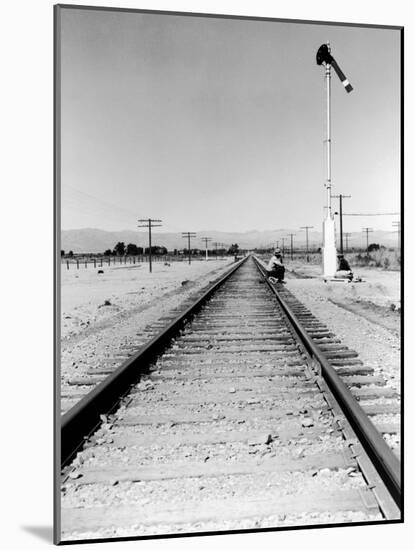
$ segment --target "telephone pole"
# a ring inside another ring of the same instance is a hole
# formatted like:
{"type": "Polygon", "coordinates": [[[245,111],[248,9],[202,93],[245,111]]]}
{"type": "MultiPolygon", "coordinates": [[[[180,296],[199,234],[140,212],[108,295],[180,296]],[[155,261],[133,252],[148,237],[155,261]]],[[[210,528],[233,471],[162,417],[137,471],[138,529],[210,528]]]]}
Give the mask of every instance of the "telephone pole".
{"type": "Polygon", "coordinates": [[[149,232],[149,270],[151,274],[152,272],[152,242],[151,237],[152,239],[151,229],[154,227],[160,227],[161,225],[162,220],[158,220],[149,218],[147,219],[139,219],[138,222],[143,225],[138,225],[138,227],[143,227],[148,228],[149,232]]]}
{"type": "Polygon", "coordinates": [[[306,230],[306,255],[307,263],[309,263],[309,253],[308,236],[308,229],[310,229],[314,227],[312,226],[304,226],[299,229],[303,229],[306,230]]]}
{"type": "Polygon", "coordinates": [[[293,236],[294,238],[295,234],[291,233],[289,234],[291,243],[290,250],[290,255],[292,261],[293,259],[293,236]]]}
{"type": "Polygon", "coordinates": [[[351,195],[346,195],[341,194],[337,195],[333,195],[332,197],[335,198],[339,198],[339,206],[340,226],[340,253],[343,254],[343,226],[342,215],[343,217],[342,208],[342,200],[345,198],[351,198],[351,195]]]}
{"type": "Polygon", "coordinates": [[[205,249],[206,261],[208,261],[208,242],[212,240],[211,238],[206,237],[202,237],[201,239],[205,244],[205,249]]]}
{"type": "Polygon", "coordinates": [[[394,221],[393,223],[392,221],[392,226],[397,228],[398,238],[398,250],[401,255],[401,225],[400,221],[394,221]]]}
{"type": "Polygon", "coordinates": [[[187,238],[188,242],[188,263],[191,264],[191,238],[195,238],[196,237],[196,233],[190,232],[182,232],[182,238],[187,238]]]}
{"type": "Polygon", "coordinates": [[[215,246],[215,251],[216,259],[217,261],[218,253],[218,247],[219,243],[217,242],[213,242],[212,245],[215,246]]]}
{"type": "Polygon", "coordinates": [[[282,254],[284,257],[285,253],[285,243],[284,245],[286,238],[287,237],[283,237],[281,238],[282,242],[282,254]]]}
{"type": "Polygon", "coordinates": [[[368,228],[361,228],[363,229],[361,230],[366,232],[366,247],[368,253],[368,237],[369,233],[373,231],[373,230],[374,229],[366,227],[368,228]]]}

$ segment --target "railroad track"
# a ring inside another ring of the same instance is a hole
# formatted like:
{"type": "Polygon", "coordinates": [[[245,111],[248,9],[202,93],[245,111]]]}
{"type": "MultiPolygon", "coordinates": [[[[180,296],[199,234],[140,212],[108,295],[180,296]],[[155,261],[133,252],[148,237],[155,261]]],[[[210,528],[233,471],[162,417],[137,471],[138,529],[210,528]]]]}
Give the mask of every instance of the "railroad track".
{"type": "Polygon", "coordinates": [[[392,398],[380,380],[360,364],[355,354],[348,350],[284,288],[277,292],[263,277],[260,264],[249,259],[243,262],[163,331],[159,339],[154,339],[64,416],[62,423],[62,540],[202,532],[333,523],[400,521],[401,496],[398,459],[384,441],[380,415],[399,414],[392,398]],[[380,418],[376,428],[369,418],[380,418]],[[357,404],[365,402],[365,411],[357,404]]]}
{"type": "MultiPolygon", "coordinates": [[[[87,349],[81,337],[77,334],[70,343],[64,340],[65,358],[61,357],[60,398],[60,406],[61,414],[65,414],[109,375],[116,371],[127,359],[135,355],[138,350],[161,332],[182,313],[186,311],[196,300],[203,296],[208,288],[223,277],[223,270],[220,276],[221,266],[209,273],[210,281],[199,289],[192,289],[189,294],[184,300],[180,299],[180,291],[176,292],[175,298],[179,303],[174,307],[164,310],[162,316],[150,322],[144,327],[133,329],[130,319],[127,325],[122,318],[113,320],[112,329],[116,333],[117,345],[113,343],[110,333],[108,344],[101,339],[99,344],[93,339],[85,338],[90,342],[87,349]],[[78,369],[66,368],[66,364],[72,361],[71,348],[82,346],[84,350],[84,357],[78,361],[78,369]]],[[[186,290],[188,282],[190,287],[199,286],[190,281],[183,281],[182,288],[186,290]]],[[[231,268],[233,264],[226,264],[224,273],[231,268]]]]}

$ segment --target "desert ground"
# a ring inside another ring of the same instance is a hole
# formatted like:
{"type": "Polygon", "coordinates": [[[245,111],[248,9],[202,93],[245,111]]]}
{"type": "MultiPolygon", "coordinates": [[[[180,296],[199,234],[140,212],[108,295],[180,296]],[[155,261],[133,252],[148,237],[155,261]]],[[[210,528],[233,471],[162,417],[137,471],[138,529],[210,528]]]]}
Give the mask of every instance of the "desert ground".
{"type": "Polygon", "coordinates": [[[69,387],[74,380],[87,375],[88,370],[110,364],[115,366],[125,360],[125,348],[129,346],[138,347],[150,338],[148,328],[227,270],[235,260],[231,257],[223,260],[195,261],[190,264],[183,262],[171,262],[169,266],[161,262],[153,262],[153,272],[149,273],[148,264],[121,265],[99,268],[92,267],[66,270],[63,265],[61,276],[61,373],[62,411],[66,411],[80,396],[92,388],[77,385],[77,398],[65,399],[67,390],[73,395],[73,387],[69,387]],[[104,273],[98,274],[100,268],[104,273]]]}
{"type": "Polygon", "coordinates": [[[288,283],[289,289],[321,320],[327,324],[350,348],[356,350],[365,364],[372,366],[385,377],[392,387],[399,387],[400,379],[400,341],[401,303],[400,272],[383,270],[375,268],[355,268],[354,273],[362,278],[362,282],[322,282],[320,266],[297,264],[293,262],[287,265],[292,275],[306,276],[311,278],[289,278],[288,283]]]}
{"type": "MultiPolygon", "coordinates": [[[[153,274],[149,273],[148,264],[122,265],[99,268],[62,269],[61,300],[61,368],[62,412],[68,410],[90,387],[79,385],[79,378],[86,377],[95,368],[110,365],[114,367],[126,360],[126,350],[137,348],[150,338],[152,325],[169,315],[182,303],[230,268],[234,258],[223,260],[195,261],[190,264],[178,261],[169,265],[159,262],[153,263],[153,274]],[[98,269],[103,269],[104,273],[98,274],[98,269]]],[[[364,282],[323,282],[320,266],[286,260],[287,286],[317,317],[328,325],[344,343],[359,353],[362,360],[384,376],[392,387],[398,388],[400,383],[400,272],[369,268],[359,268],[355,270],[364,282]]]]}

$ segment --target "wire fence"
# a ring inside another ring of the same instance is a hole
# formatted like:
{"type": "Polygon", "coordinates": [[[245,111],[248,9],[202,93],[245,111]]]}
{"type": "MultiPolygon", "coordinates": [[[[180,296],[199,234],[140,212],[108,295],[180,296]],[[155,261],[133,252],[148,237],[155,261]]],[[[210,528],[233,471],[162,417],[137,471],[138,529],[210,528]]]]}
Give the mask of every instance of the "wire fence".
{"type": "MultiPolygon", "coordinates": [[[[70,257],[61,257],[61,264],[62,268],[71,269],[100,268],[106,266],[116,266],[149,263],[149,255],[135,255],[113,256],[98,256],[97,255],[78,255],[70,257]]],[[[160,263],[169,264],[175,262],[188,262],[188,255],[181,255],[168,254],[164,255],[152,255],[151,258],[152,263],[160,263]]],[[[211,255],[208,260],[224,260],[233,257],[228,255],[211,255]]],[[[205,261],[205,255],[191,255],[191,262],[198,261],[205,261]]]]}

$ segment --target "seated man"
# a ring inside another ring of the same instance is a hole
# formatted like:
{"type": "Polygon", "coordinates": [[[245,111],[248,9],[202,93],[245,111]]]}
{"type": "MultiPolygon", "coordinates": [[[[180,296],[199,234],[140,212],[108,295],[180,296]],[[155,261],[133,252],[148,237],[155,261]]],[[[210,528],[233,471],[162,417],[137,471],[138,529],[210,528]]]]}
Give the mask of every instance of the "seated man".
{"type": "Polygon", "coordinates": [[[267,267],[267,274],[271,283],[284,283],[284,278],[285,268],[283,264],[283,260],[282,255],[280,249],[276,248],[273,255],[270,260],[267,267]]]}
{"type": "Polygon", "coordinates": [[[352,280],[353,278],[353,273],[351,269],[347,260],[345,259],[343,254],[338,254],[337,259],[338,257],[338,267],[337,271],[335,275],[336,278],[342,278],[352,280]]]}

